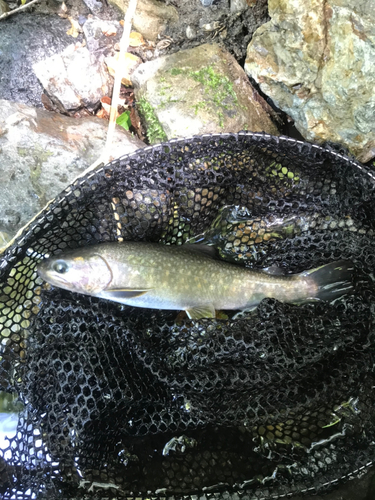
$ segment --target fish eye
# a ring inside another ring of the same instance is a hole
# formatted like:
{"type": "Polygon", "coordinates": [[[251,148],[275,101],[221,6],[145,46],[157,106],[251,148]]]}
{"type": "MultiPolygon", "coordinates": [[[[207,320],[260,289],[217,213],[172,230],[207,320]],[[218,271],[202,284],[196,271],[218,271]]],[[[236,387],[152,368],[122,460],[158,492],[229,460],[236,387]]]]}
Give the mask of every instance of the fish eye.
{"type": "Polygon", "coordinates": [[[62,260],[59,260],[55,262],[52,267],[54,271],[55,271],[60,274],[63,274],[67,272],[69,267],[67,263],[66,262],[62,260]]]}

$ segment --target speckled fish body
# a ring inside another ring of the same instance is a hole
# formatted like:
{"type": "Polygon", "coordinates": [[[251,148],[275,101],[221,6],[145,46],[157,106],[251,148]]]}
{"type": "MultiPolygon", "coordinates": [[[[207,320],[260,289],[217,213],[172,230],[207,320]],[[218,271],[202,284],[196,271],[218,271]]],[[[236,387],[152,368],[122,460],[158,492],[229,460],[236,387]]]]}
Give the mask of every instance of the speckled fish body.
{"type": "Polygon", "coordinates": [[[186,310],[190,318],[214,317],[216,310],[241,310],[251,308],[268,296],[284,302],[297,303],[318,298],[324,275],[330,278],[324,282],[337,284],[344,290],[351,286],[348,282],[348,264],[344,262],[332,263],[315,270],[288,276],[276,276],[261,272],[256,272],[244,267],[213,258],[207,251],[198,245],[168,246],[157,244],[137,242],[126,242],[122,243],[106,243],[80,249],[44,260],[37,268],[41,277],[53,285],[70,290],[134,306],[159,309],[186,310]]]}

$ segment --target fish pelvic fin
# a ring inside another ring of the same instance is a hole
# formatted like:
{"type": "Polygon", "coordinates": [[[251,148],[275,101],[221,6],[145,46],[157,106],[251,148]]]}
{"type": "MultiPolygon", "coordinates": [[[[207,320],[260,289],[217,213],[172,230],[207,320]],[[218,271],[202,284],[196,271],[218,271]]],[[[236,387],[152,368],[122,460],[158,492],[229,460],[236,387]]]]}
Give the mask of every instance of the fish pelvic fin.
{"type": "Polygon", "coordinates": [[[189,318],[194,320],[198,320],[204,318],[215,318],[216,315],[214,306],[211,304],[200,306],[196,306],[192,308],[188,309],[186,309],[186,312],[189,318]]]}
{"type": "Polygon", "coordinates": [[[117,289],[108,289],[104,290],[105,299],[106,298],[113,300],[127,299],[132,298],[138,297],[143,295],[150,291],[150,289],[145,289],[141,290],[128,288],[119,288],[117,289]]]}
{"type": "Polygon", "coordinates": [[[353,292],[353,277],[355,270],[353,263],[345,260],[341,260],[339,261],[333,262],[312,270],[306,271],[300,274],[301,277],[308,277],[313,280],[316,287],[316,293],[313,298],[326,301],[332,301],[346,294],[353,292]]]}

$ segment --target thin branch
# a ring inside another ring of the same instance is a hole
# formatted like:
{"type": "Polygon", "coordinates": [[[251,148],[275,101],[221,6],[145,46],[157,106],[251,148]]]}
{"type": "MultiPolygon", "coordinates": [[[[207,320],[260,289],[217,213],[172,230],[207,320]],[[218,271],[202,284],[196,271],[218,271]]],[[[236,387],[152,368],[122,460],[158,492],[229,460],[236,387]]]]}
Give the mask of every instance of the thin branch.
{"type": "Polygon", "coordinates": [[[78,179],[86,175],[86,174],[102,164],[107,164],[110,160],[110,153],[116,122],[116,117],[119,101],[120,87],[121,89],[122,70],[125,59],[125,54],[129,45],[129,41],[131,28],[131,24],[137,5],[137,0],[130,0],[124,21],[124,30],[120,42],[120,48],[118,64],[115,71],[114,86],[113,88],[109,123],[108,127],[106,143],[103,151],[100,157],[83,172],[79,174],[78,179]]]}
{"type": "Polygon", "coordinates": [[[1,15],[0,16],[0,20],[4,19],[20,11],[25,9],[39,1],[40,0],[32,0],[32,1],[14,9],[8,12],[6,12],[1,15]]]}
{"type": "Polygon", "coordinates": [[[125,55],[128,48],[132,21],[137,5],[137,0],[130,0],[124,19],[124,28],[120,43],[120,47],[118,63],[116,68],[114,82],[111,105],[109,123],[106,142],[102,157],[105,164],[110,160],[110,151],[113,139],[115,129],[117,112],[119,102],[119,98],[124,65],[125,61],[125,55]]]}

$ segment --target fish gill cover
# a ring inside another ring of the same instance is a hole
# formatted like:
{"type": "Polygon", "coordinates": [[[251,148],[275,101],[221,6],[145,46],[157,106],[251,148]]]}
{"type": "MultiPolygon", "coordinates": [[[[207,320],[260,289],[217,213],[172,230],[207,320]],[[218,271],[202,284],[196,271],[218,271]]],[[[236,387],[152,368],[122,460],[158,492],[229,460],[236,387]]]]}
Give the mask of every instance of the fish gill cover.
{"type": "Polygon", "coordinates": [[[5,499],[115,498],[170,497],[250,499],[277,498],[303,491],[319,491],[361,472],[372,463],[375,436],[374,407],[374,267],[375,181],[371,171],[336,151],[285,138],[256,133],[241,133],[198,137],[172,141],[125,156],[78,179],[27,226],[13,244],[0,256],[0,334],[1,340],[0,389],[17,394],[23,404],[16,435],[0,453],[0,492],[5,499]],[[36,275],[36,265],[44,256],[105,241],[132,240],[176,244],[203,239],[217,246],[223,258],[257,269],[275,266],[293,274],[341,259],[351,260],[356,269],[354,292],[331,303],[284,304],[265,298],[255,312],[225,319],[193,321],[176,319],[176,312],[133,308],[47,286],[36,275]]]}

